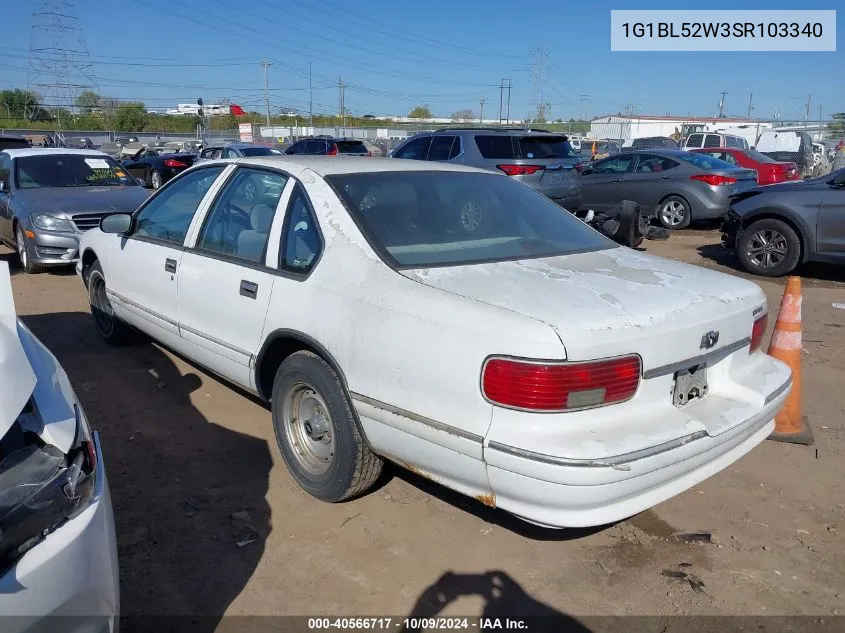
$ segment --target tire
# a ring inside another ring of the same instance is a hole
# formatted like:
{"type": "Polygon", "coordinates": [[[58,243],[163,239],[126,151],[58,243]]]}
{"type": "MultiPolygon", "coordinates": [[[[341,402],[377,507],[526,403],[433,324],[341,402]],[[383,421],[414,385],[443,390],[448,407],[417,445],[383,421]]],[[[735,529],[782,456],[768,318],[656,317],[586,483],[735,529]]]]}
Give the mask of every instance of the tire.
{"type": "Polygon", "coordinates": [[[675,195],[671,195],[661,201],[658,207],[657,218],[661,225],[665,228],[671,230],[680,230],[686,228],[691,223],[691,216],[690,207],[687,201],[682,197],[675,195]]]}
{"type": "Polygon", "coordinates": [[[754,274],[767,277],[779,277],[790,273],[799,265],[802,249],[800,237],[794,229],[784,221],[772,218],[755,221],[743,231],[736,246],[738,256],[744,268],[754,274]]]}
{"type": "Polygon", "coordinates": [[[88,276],[89,306],[98,331],[106,342],[113,345],[120,345],[132,342],[136,339],[136,333],[131,327],[114,314],[111,304],[107,296],[105,278],[99,261],[95,261],[91,266],[88,276]]]}
{"type": "Polygon", "coordinates": [[[488,196],[485,191],[474,188],[463,188],[457,192],[454,198],[455,218],[456,224],[459,231],[469,235],[478,235],[484,232],[491,221],[491,210],[488,196]]]}
{"type": "Polygon", "coordinates": [[[150,183],[151,187],[155,190],[159,189],[163,184],[163,180],[161,175],[158,170],[153,170],[150,174],[150,183]]]}
{"type": "Polygon", "coordinates": [[[299,351],[286,358],[277,370],[272,389],[272,416],[275,435],[281,453],[289,471],[300,486],[311,495],[325,502],[339,502],[361,494],[373,485],[382,471],[383,460],[371,451],[359,431],[353,411],[338,375],[324,359],[309,351],[299,351]]]}
{"type": "Polygon", "coordinates": [[[16,249],[22,269],[28,274],[34,274],[42,272],[46,269],[32,262],[32,247],[22,228],[18,225],[15,231],[16,249]]]}

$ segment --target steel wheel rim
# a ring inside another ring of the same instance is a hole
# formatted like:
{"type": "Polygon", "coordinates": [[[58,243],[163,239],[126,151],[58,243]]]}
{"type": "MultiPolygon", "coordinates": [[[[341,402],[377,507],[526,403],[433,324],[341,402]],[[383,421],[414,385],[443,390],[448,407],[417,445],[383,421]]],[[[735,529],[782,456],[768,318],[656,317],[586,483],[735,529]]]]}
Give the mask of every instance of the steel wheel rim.
{"type": "Polygon", "coordinates": [[[26,268],[27,264],[28,256],[24,239],[23,233],[20,228],[18,228],[16,238],[18,255],[20,260],[23,267],[26,268]]]}
{"type": "Polygon", "coordinates": [[[783,262],[786,258],[789,248],[786,237],[775,229],[762,229],[753,233],[748,240],[746,248],[746,255],[749,261],[756,267],[767,269],[774,268],[783,262]]]}
{"type": "Polygon", "coordinates": [[[89,279],[90,295],[90,302],[92,313],[99,330],[105,335],[110,335],[114,328],[115,318],[113,309],[107,295],[105,282],[102,276],[98,273],[93,273],[89,279]]]}
{"type": "Polygon", "coordinates": [[[460,220],[463,228],[469,231],[475,231],[479,229],[483,220],[483,212],[481,204],[473,199],[465,203],[460,213],[460,220]]]}
{"type": "Polygon", "coordinates": [[[679,201],[675,200],[671,200],[664,205],[661,211],[661,217],[665,224],[674,227],[678,226],[683,222],[686,212],[683,204],[679,201]]]}
{"type": "Polygon", "coordinates": [[[282,405],[282,422],[287,442],[294,457],[300,466],[310,474],[316,476],[324,475],[330,469],[333,462],[335,450],[335,433],[328,407],[320,394],[312,387],[305,383],[296,383],[290,387],[284,397],[282,405]]]}
{"type": "Polygon", "coordinates": [[[244,191],[244,195],[247,201],[251,203],[254,202],[256,195],[256,189],[254,183],[248,182],[245,186],[244,191]]]}

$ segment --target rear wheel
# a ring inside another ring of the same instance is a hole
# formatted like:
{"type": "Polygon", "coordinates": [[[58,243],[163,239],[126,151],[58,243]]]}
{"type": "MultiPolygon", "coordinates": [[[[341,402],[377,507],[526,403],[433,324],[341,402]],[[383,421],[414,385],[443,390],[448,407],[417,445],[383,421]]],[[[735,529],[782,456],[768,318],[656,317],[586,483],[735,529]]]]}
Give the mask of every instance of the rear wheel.
{"type": "Polygon", "coordinates": [[[163,184],[163,180],[161,175],[159,171],[153,170],[150,175],[150,182],[153,189],[156,190],[160,188],[163,184]]]}
{"type": "Polygon", "coordinates": [[[774,277],[785,275],[793,271],[801,260],[801,241],[795,230],[784,221],[773,218],[768,218],[754,222],[743,231],[737,244],[737,254],[744,268],[750,272],[761,276],[774,277]]]}
{"type": "Polygon", "coordinates": [[[679,196],[673,195],[663,200],[660,204],[657,216],[660,223],[664,228],[672,230],[678,230],[686,228],[690,224],[691,218],[689,203],[679,196]]]}
{"type": "Polygon", "coordinates": [[[277,371],[272,391],[272,417],[277,442],[287,467],[299,485],[314,497],[327,502],[338,502],[360,494],[370,488],[381,473],[383,461],[370,450],[359,432],[352,408],[337,374],[323,358],[309,351],[299,351],[285,359],[277,371]]]}
{"type": "Polygon", "coordinates": [[[32,262],[32,253],[35,245],[31,245],[22,228],[18,225],[15,232],[16,242],[16,248],[22,268],[26,273],[31,274],[42,272],[44,268],[32,262]]]}
{"type": "Polygon", "coordinates": [[[108,344],[123,344],[132,341],[135,337],[135,331],[115,314],[107,295],[105,278],[100,263],[96,260],[91,266],[88,278],[89,304],[98,331],[108,344]]]}

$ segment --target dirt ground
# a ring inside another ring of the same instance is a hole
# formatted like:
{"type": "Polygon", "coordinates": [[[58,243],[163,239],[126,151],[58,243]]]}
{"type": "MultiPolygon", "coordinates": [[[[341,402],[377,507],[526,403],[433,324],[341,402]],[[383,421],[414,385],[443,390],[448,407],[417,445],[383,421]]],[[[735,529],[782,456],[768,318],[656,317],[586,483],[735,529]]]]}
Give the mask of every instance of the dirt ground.
{"type": "MultiPolygon", "coordinates": [[[[540,601],[560,612],[577,616],[600,614],[810,614],[827,616],[845,612],[845,497],[843,493],[845,420],[845,310],[831,308],[833,302],[845,302],[845,273],[824,266],[804,270],[804,358],[805,410],[817,438],[814,447],[767,442],[723,472],[679,496],[625,522],[595,530],[551,531],[533,527],[397,468],[389,468],[379,487],[360,499],[337,505],[321,504],[299,489],[287,472],[274,442],[268,410],[259,402],[152,344],[123,348],[107,348],[95,332],[81,283],[71,271],[29,276],[20,273],[13,253],[0,254],[11,263],[18,311],[27,325],[54,351],[70,375],[90,419],[101,435],[118,530],[123,614],[253,614],[358,615],[438,613],[437,594],[447,601],[442,614],[480,615],[490,597],[491,569],[502,573],[505,598],[514,610],[540,601]],[[240,547],[234,543],[231,514],[246,511],[256,540],[240,547]],[[684,543],[672,533],[703,530],[713,533],[713,542],[684,543]],[[664,576],[664,570],[693,574],[693,580],[664,576]]],[[[674,235],[668,242],[646,242],[647,251],[739,275],[719,247],[717,231],[690,230],[674,235]]],[[[785,282],[756,279],[768,295],[771,315],[775,316],[785,282]]]]}

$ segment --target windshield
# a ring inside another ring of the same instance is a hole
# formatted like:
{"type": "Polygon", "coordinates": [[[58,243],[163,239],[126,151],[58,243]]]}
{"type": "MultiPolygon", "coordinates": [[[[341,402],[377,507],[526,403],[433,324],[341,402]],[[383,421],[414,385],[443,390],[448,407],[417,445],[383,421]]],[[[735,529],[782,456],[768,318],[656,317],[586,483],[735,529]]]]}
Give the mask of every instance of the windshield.
{"type": "Polygon", "coordinates": [[[240,149],[241,154],[246,157],[261,156],[267,156],[274,155],[274,152],[270,148],[264,147],[246,147],[240,149]]]}
{"type": "Polygon", "coordinates": [[[574,158],[579,157],[579,154],[565,138],[561,136],[526,136],[518,138],[518,145],[520,149],[520,158],[531,159],[558,158],[574,158]]]}
{"type": "Polygon", "coordinates": [[[766,155],[756,151],[752,150],[745,150],[746,155],[753,160],[760,163],[776,163],[778,162],[766,155]]]}
{"type": "Polygon", "coordinates": [[[138,186],[136,181],[127,174],[114,160],[107,156],[63,154],[46,154],[42,155],[26,156],[16,159],[16,177],[17,187],[21,189],[63,187],[106,186],[138,186]]]}
{"type": "Polygon", "coordinates": [[[484,262],[548,257],[613,248],[615,244],[542,195],[508,178],[493,174],[440,171],[391,172],[332,175],[325,178],[339,195],[371,245],[389,265],[400,268],[420,268],[434,266],[453,266],[484,262]]]}
{"type": "Polygon", "coordinates": [[[729,163],[705,154],[694,152],[681,152],[677,154],[673,154],[673,157],[692,164],[702,169],[713,170],[736,170],[735,166],[729,163]]]}

